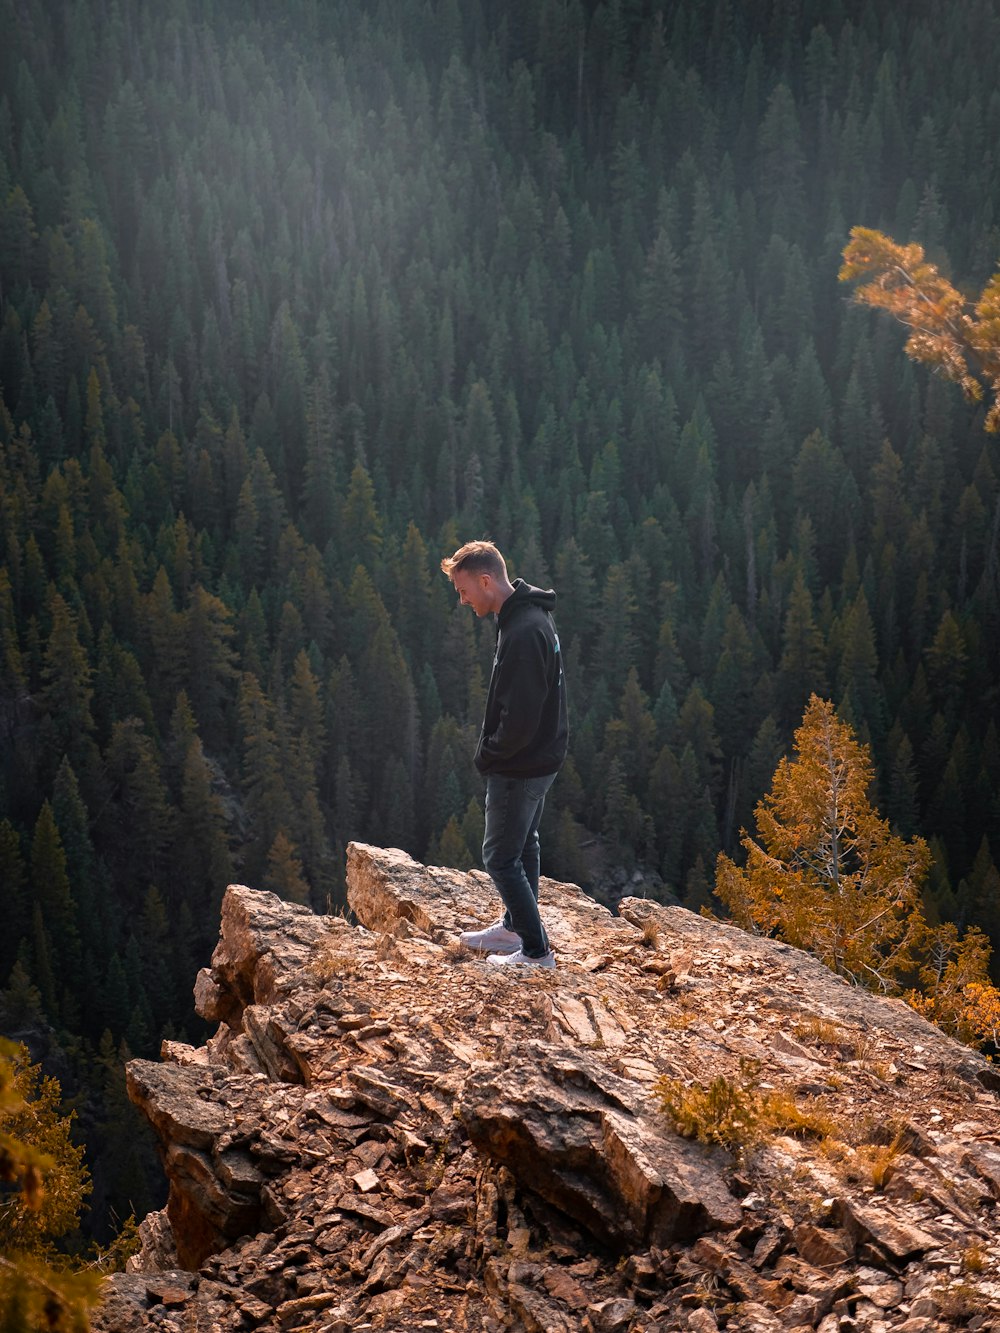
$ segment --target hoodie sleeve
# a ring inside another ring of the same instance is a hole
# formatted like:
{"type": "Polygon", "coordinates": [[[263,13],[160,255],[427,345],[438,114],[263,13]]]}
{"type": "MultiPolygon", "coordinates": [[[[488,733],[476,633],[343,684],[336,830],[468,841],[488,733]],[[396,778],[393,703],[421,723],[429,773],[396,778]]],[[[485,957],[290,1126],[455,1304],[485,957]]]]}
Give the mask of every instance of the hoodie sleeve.
{"type": "Polygon", "coordinates": [[[549,687],[549,666],[550,646],[542,629],[537,627],[529,634],[523,634],[497,655],[494,717],[499,711],[499,719],[491,732],[484,732],[475,755],[475,763],[480,772],[486,772],[525,749],[537,735],[549,687]]]}

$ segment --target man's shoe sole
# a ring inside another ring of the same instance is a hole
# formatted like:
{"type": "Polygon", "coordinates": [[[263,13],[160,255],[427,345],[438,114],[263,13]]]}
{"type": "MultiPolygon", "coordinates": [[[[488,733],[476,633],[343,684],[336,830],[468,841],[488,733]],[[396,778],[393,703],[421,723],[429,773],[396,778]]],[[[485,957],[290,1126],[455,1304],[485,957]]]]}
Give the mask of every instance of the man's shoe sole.
{"type": "Polygon", "coordinates": [[[513,952],[519,955],[516,959],[510,954],[492,954],[487,957],[487,962],[497,968],[512,970],[516,968],[531,967],[540,968],[544,970],[553,970],[556,966],[554,954],[551,950],[546,954],[540,957],[533,957],[525,955],[518,950],[513,952]]]}

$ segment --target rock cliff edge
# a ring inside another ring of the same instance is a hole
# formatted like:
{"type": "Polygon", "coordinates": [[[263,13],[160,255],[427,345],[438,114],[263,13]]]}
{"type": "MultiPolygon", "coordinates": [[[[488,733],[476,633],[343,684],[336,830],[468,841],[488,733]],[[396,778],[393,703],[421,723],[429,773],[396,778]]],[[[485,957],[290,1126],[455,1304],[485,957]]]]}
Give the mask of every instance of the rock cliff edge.
{"type": "Polygon", "coordinates": [[[512,977],[455,947],[457,932],[495,918],[497,901],[486,875],[421,866],[402,852],[352,844],[348,850],[348,899],[358,926],[235,884],[226,891],[219,945],[195,987],[197,1010],[219,1028],[202,1049],[165,1042],[162,1061],[129,1064],[128,1091],[157,1132],[170,1189],[166,1209],[142,1222],[143,1250],[114,1278],[93,1326],[108,1333],[142,1330],[445,1330],[612,1333],[654,1330],[887,1329],[991,1328],[1000,1303],[1000,1079],[987,1061],[947,1038],[905,1006],[851,988],[804,953],[678,909],[627,898],[615,918],[575,887],[543,879],[540,897],[559,967],[512,977]],[[773,1132],[740,1155],[679,1136],[655,1088],[662,1077],[693,1088],[776,1090],[830,1127],[827,1134],[773,1132]]]}

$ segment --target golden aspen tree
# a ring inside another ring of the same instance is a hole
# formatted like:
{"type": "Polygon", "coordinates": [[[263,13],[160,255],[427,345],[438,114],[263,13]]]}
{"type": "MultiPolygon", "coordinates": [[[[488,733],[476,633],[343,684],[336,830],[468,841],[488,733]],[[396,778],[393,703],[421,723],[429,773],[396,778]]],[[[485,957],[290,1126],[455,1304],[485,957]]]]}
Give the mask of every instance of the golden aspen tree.
{"type": "Polygon", "coordinates": [[[895,834],[872,806],[868,795],[874,775],[868,750],[836,714],[831,704],[812,695],[794,741],[794,757],[780,760],[771,789],[755,809],[759,841],[743,834],[748,861],[742,869],[722,853],[716,864],[716,892],[738,925],[756,933],[770,934],[810,952],[847,979],[883,991],[898,991],[904,983],[918,983],[903,996],[919,1013],[966,1044],[977,1046],[1000,1036],[1000,992],[989,980],[990,941],[984,932],[972,926],[961,935],[953,922],[930,928],[923,918],[920,889],[932,858],[927,844],[918,837],[909,842],[895,834]]]}
{"type": "Polygon", "coordinates": [[[0,1212],[0,1333],[32,1333],[35,1329],[56,1333],[80,1333],[89,1327],[87,1312],[99,1300],[101,1274],[94,1270],[75,1271],[54,1249],[51,1242],[74,1228],[90,1184],[81,1149],[72,1144],[69,1136],[70,1118],[59,1113],[60,1088],[54,1079],[41,1077],[38,1067],[30,1064],[26,1048],[0,1039],[0,1187],[5,1205],[0,1212]]]}
{"type": "Polygon", "coordinates": [[[748,859],[742,869],[723,853],[717,860],[716,892],[741,927],[760,933],[771,934],[812,953],[848,980],[885,991],[895,990],[910,967],[925,931],[919,889],[930,862],[929,848],[919,837],[908,842],[892,833],[868,798],[874,774],[867,747],[858,742],[849,726],[838,718],[831,703],[812,695],[794,740],[794,757],[780,760],[771,789],[755,810],[759,840],[742,835],[748,859]]]}
{"type": "Polygon", "coordinates": [[[985,388],[991,397],[984,428],[991,433],[1000,432],[1000,273],[994,274],[975,301],[967,300],[927,257],[919,244],[900,245],[876,230],[856,226],[843,253],[844,262],[839,274],[840,281],[862,281],[854,296],[858,303],[885,310],[910,330],[905,346],[908,355],[959,384],[968,401],[982,402],[985,388]]]}
{"type": "Polygon", "coordinates": [[[950,1034],[969,1045],[978,1045],[988,1040],[995,1043],[1000,1032],[1000,992],[989,982],[988,973],[991,945],[985,933],[976,927],[970,927],[961,935],[953,922],[943,922],[927,935],[918,976],[920,990],[907,993],[905,998],[917,1011],[950,1034]]]}

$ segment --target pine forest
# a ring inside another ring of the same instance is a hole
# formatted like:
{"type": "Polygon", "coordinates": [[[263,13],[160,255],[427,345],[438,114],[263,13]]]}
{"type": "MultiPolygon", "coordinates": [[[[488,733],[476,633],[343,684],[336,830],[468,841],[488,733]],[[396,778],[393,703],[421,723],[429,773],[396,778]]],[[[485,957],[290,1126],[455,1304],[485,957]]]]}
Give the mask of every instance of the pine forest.
{"type": "Polygon", "coordinates": [[[917,242],[963,292],[977,292],[1000,264],[1000,10],[989,0],[946,6],[918,0],[401,0],[158,0],[0,0],[0,1031],[27,1042],[73,1103],[94,1186],[86,1229],[100,1239],[160,1202],[157,1169],[123,1090],[121,1060],[156,1053],[163,1037],[201,1038],[190,989],[216,938],[222,890],[234,879],[325,911],[344,909],[344,846],[356,838],[463,868],[480,864],[484,789],[472,764],[496,633],[459,604],[439,561],[470,537],[494,538],[519,576],[555,589],[571,702],[571,753],[546,807],[542,870],[609,899],[623,888],[722,912],[712,888],[719,851],[733,858],[813,693],[829,701],[871,752],[878,808],[901,838],[924,837],[932,853],[923,895],[927,919],[980,928],[1000,945],[1000,461],[984,408],[907,355],[900,325],[856,303],[837,273],[853,226],[917,242]]]}

